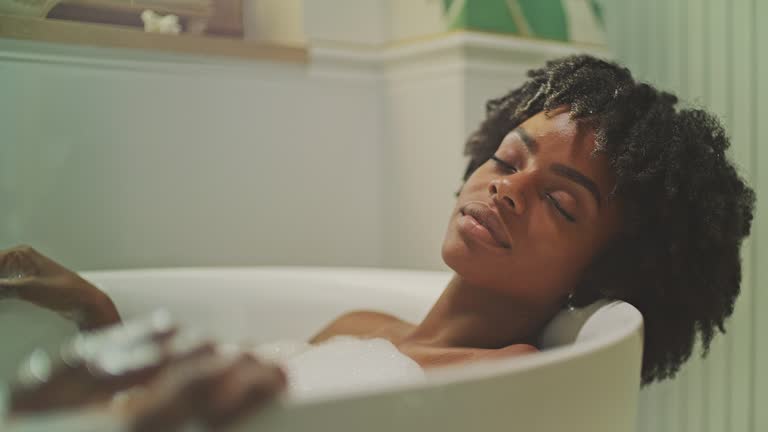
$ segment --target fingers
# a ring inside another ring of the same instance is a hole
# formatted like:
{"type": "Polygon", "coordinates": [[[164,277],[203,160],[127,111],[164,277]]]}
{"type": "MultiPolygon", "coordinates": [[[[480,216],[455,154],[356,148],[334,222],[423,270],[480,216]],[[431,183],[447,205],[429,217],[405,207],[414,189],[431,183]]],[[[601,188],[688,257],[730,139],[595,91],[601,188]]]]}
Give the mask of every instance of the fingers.
{"type": "Polygon", "coordinates": [[[33,276],[39,274],[39,263],[41,255],[30,246],[21,245],[13,248],[0,251],[0,278],[9,279],[19,278],[25,276],[33,276]]]}
{"type": "Polygon", "coordinates": [[[4,278],[0,280],[0,300],[8,298],[17,298],[19,293],[20,288],[24,283],[23,279],[15,278],[4,278]]]}
{"type": "Polygon", "coordinates": [[[229,425],[240,419],[245,415],[261,407],[286,387],[287,380],[284,372],[278,367],[261,363],[252,356],[246,355],[239,360],[236,365],[228,369],[220,379],[215,382],[207,407],[209,407],[205,421],[209,425],[215,427],[221,427],[229,425]]]}
{"type": "Polygon", "coordinates": [[[174,430],[192,418],[199,415],[199,409],[202,405],[202,400],[206,391],[206,383],[211,379],[211,375],[221,366],[221,359],[214,356],[206,356],[177,362],[171,365],[152,382],[129,409],[128,415],[132,424],[130,430],[135,432],[168,431],[174,430]]]}
{"type": "Polygon", "coordinates": [[[93,378],[85,367],[69,367],[55,364],[55,362],[45,351],[38,349],[33,352],[19,368],[16,381],[11,385],[10,404],[10,410],[12,414],[30,413],[76,406],[84,403],[92,398],[95,392],[93,384],[93,378]]]}
{"type": "Polygon", "coordinates": [[[263,364],[252,356],[242,355],[233,359],[224,359],[216,354],[184,362],[170,367],[144,394],[144,407],[136,412],[132,430],[139,432],[161,430],[171,430],[191,420],[195,420],[205,425],[217,427],[232,423],[247,413],[264,405],[285,387],[285,376],[281,370],[275,366],[263,364]]]}
{"type": "MultiPolygon", "coordinates": [[[[114,393],[120,391],[139,385],[143,385],[155,378],[157,375],[167,368],[172,366],[176,363],[209,356],[215,354],[215,346],[211,343],[200,340],[193,344],[185,342],[178,343],[170,342],[169,345],[184,345],[181,349],[171,348],[173,349],[161,348],[161,352],[156,362],[145,365],[139,368],[135,367],[127,370],[123,370],[118,374],[107,376],[102,372],[99,374],[106,387],[114,393]]],[[[128,357],[134,356],[129,354],[128,357]]]]}
{"type": "Polygon", "coordinates": [[[77,302],[70,298],[69,287],[69,283],[65,281],[60,281],[55,278],[46,278],[38,276],[29,275],[25,273],[19,272],[15,274],[11,272],[6,277],[0,278],[0,299],[5,298],[15,298],[20,299],[44,308],[59,312],[75,310],[78,305],[77,302]],[[59,289],[60,286],[65,289],[59,289]]]}
{"type": "Polygon", "coordinates": [[[121,326],[115,326],[103,331],[99,331],[76,338],[62,355],[65,361],[75,362],[79,361],[85,363],[93,374],[118,383],[124,381],[129,385],[134,380],[163,367],[174,361],[214,352],[214,345],[192,332],[180,330],[167,312],[160,310],[145,318],[131,321],[121,326]]]}
{"type": "Polygon", "coordinates": [[[215,353],[214,346],[201,338],[179,330],[168,314],[163,312],[157,312],[148,317],[104,330],[76,336],[73,340],[63,345],[59,351],[59,356],[50,357],[45,351],[37,350],[19,367],[19,377],[12,390],[13,410],[17,412],[28,412],[75,406],[109,399],[117,392],[149,382],[163,369],[174,362],[215,353]]]}
{"type": "Polygon", "coordinates": [[[10,249],[0,251],[0,299],[17,297],[21,287],[29,283],[31,280],[30,276],[37,274],[37,269],[34,264],[33,257],[36,253],[30,246],[18,246],[10,249]]]}
{"type": "Polygon", "coordinates": [[[247,413],[264,405],[286,386],[285,374],[275,366],[264,364],[251,355],[224,355],[203,339],[187,332],[180,331],[167,314],[159,313],[147,318],[104,330],[81,335],[61,349],[60,358],[51,358],[41,351],[34,353],[22,367],[23,382],[12,387],[11,398],[11,414],[18,414],[70,408],[109,400],[119,391],[144,385],[140,397],[129,397],[118,406],[139,431],[172,430],[190,420],[196,420],[206,425],[217,427],[231,423],[247,413]]]}
{"type": "Polygon", "coordinates": [[[118,311],[108,296],[73,272],[44,256],[29,246],[19,246],[8,250],[0,251],[0,298],[17,298],[57,312],[76,322],[81,330],[88,330],[113,324],[120,321],[118,311]]]}
{"type": "Polygon", "coordinates": [[[176,332],[177,326],[174,320],[168,311],[161,309],[154,311],[148,315],[126,321],[120,325],[116,325],[101,329],[84,333],[81,339],[93,343],[95,348],[101,347],[106,345],[127,347],[151,341],[161,341],[167,338],[176,332]]]}

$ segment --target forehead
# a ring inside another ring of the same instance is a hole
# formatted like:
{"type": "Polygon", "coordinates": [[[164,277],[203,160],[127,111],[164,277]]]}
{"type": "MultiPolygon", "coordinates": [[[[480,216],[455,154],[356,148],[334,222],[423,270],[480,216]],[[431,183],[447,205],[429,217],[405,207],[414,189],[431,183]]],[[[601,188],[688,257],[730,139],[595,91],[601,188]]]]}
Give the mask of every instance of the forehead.
{"type": "Polygon", "coordinates": [[[520,133],[516,131],[510,131],[503,140],[499,149],[501,153],[516,152],[529,147],[535,159],[541,164],[556,163],[566,165],[579,171],[593,180],[605,196],[609,195],[615,181],[615,177],[605,154],[594,152],[596,145],[594,128],[587,123],[571,120],[568,108],[559,108],[548,113],[542,112],[537,114],[526,120],[519,126],[530,139],[529,145],[525,145],[520,133]]]}
{"type": "Polygon", "coordinates": [[[565,108],[560,108],[549,112],[541,112],[524,121],[520,126],[538,145],[538,149],[548,153],[567,153],[575,157],[582,156],[592,156],[596,145],[594,128],[585,123],[572,120],[569,111],[565,108]]]}

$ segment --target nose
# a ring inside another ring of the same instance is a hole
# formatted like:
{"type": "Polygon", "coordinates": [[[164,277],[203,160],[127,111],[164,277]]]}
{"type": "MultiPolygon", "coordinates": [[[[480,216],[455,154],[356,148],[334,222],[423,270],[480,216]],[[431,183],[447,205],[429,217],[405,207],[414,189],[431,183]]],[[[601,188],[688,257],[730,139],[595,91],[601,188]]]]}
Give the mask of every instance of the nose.
{"type": "MultiPolygon", "coordinates": [[[[489,194],[498,208],[521,215],[525,212],[526,204],[525,194],[523,190],[524,186],[519,178],[513,181],[509,176],[501,176],[492,180],[488,187],[489,194]]],[[[516,176],[520,177],[523,173],[517,173],[516,176]]]]}

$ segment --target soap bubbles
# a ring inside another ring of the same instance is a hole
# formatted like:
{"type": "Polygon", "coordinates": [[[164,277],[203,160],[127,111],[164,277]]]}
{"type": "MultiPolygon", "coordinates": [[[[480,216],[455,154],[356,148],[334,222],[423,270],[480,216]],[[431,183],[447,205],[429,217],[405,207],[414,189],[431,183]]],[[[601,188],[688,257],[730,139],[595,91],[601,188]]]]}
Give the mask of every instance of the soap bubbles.
{"type": "Polygon", "coordinates": [[[313,346],[305,343],[290,341],[263,345],[255,350],[258,355],[269,357],[281,364],[288,378],[288,397],[294,399],[305,399],[336,395],[394,386],[400,384],[422,381],[426,378],[423,371],[416,362],[402,353],[389,341],[381,338],[371,339],[363,339],[347,336],[337,336],[319,345],[313,346]]]}

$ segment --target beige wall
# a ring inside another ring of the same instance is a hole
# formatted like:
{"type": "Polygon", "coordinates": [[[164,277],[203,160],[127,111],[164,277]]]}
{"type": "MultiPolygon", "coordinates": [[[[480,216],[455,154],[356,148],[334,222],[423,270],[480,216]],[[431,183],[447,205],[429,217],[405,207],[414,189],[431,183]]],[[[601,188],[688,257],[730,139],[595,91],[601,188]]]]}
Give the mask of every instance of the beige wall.
{"type": "Polygon", "coordinates": [[[389,0],[390,8],[390,32],[392,41],[399,41],[417,38],[444,32],[447,27],[443,13],[442,0],[389,0]]]}
{"type": "Polygon", "coordinates": [[[136,54],[129,51],[56,46],[0,40],[0,129],[5,134],[0,150],[0,247],[26,242],[78,269],[173,266],[287,264],[381,266],[381,166],[382,112],[377,81],[371,77],[346,75],[304,65],[136,54]]]}
{"type": "Polygon", "coordinates": [[[348,44],[377,45],[400,42],[446,32],[446,24],[444,19],[441,0],[244,0],[245,30],[246,38],[273,41],[291,44],[311,43],[311,41],[336,42],[348,44]]]}
{"type": "Polygon", "coordinates": [[[244,38],[250,40],[257,40],[277,42],[292,45],[304,45],[306,41],[304,26],[304,0],[243,0],[243,14],[244,38]]]}

